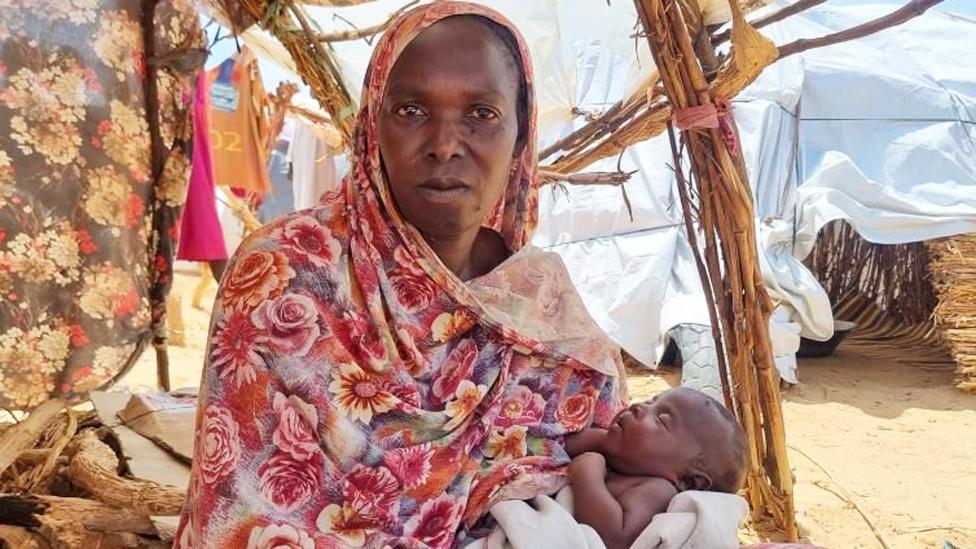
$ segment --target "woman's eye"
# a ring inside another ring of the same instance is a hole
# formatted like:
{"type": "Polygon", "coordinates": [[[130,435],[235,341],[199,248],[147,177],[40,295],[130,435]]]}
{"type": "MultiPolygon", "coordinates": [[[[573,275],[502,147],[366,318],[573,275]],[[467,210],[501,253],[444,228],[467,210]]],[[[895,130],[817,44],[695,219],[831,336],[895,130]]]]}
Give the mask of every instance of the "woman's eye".
{"type": "Polygon", "coordinates": [[[403,105],[396,108],[395,112],[398,116],[411,117],[421,116],[423,114],[421,109],[417,106],[408,104],[409,105],[403,105]]]}
{"type": "Polygon", "coordinates": [[[493,120],[498,118],[498,113],[493,110],[489,108],[483,107],[478,107],[473,110],[472,113],[474,117],[480,120],[493,120]]]}

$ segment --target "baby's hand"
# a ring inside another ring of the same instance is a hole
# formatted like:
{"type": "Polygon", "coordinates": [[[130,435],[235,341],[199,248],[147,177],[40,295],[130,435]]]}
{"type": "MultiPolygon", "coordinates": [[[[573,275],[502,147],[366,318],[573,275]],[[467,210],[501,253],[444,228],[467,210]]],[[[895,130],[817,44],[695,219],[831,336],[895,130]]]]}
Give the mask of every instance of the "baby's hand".
{"type": "Polygon", "coordinates": [[[600,452],[607,433],[606,429],[591,427],[583,430],[577,433],[572,433],[566,436],[565,441],[565,448],[570,457],[575,457],[587,452],[600,452]]]}
{"type": "Polygon", "coordinates": [[[568,471],[571,478],[582,476],[598,476],[602,477],[606,475],[607,466],[605,457],[601,454],[596,452],[585,452],[572,459],[568,471]]]}

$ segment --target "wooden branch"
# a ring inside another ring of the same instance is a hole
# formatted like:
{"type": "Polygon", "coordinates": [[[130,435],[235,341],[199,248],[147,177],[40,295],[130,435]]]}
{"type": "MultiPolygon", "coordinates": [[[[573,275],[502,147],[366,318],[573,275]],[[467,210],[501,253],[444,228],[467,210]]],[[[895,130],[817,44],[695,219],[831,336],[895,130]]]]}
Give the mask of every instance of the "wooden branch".
{"type": "MultiPolygon", "coordinates": [[[[566,153],[550,163],[550,170],[566,173],[582,169],[600,159],[615,155],[626,147],[664,132],[665,126],[661,121],[670,118],[671,106],[669,100],[637,101],[635,96],[615,104],[595,120],[540,151],[540,161],[553,156],[562,151],[566,153]]],[[[801,0],[780,11],[754,21],[756,27],[767,25],[819,4],[825,0],[801,0]]],[[[726,82],[719,91],[719,95],[731,99],[750,79],[740,79],[740,82],[726,82]]],[[[781,58],[792,53],[788,48],[785,52],[781,49],[772,51],[781,58]]],[[[716,42],[727,40],[731,32],[718,35],[716,42]]],[[[699,52],[703,52],[702,41],[697,40],[694,49],[699,52]]],[[[804,48],[817,47],[831,44],[822,42],[804,48]]],[[[709,72],[712,67],[705,67],[709,72]]]]}
{"type": "MultiPolygon", "coordinates": [[[[354,132],[355,104],[344,84],[337,64],[330,54],[315,40],[307,41],[290,32],[290,22],[286,30],[275,26],[269,29],[289,50],[299,71],[309,84],[320,102],[330,114],[346,143],[352,145],[354,132]],[[309,75],[306,71],[314,72],[318,81],[308,81],[309,75]],[[283,34],[292,34],[291,39],[285,40],[283,34]]],[[[285,0],[289,11],[298,23],[307,38],[314,36],[311,24],[303,11],[294,0],[285,0]]]]}
{"type": "MultiPolygon", "coordinates": [[[[756,19],[749,23],[752,27],[759,29],[804,11],[808,9],[826,2],[826,0],[798,0],[798,1],[768,15],[756,19]]],[[[712,37],[712,42],[715,46],[728,41],[731,37],[731,26],[730,28],[712,37]]]]}
{"type": "Polygon", "coordinates": [[[283,127],[285,114],[287,109],[298,90],[298,84],[283,81],[278,84],[274,93],[269,93],[267,102],[268,122],[269,131],[264,146],[265,153],[269,155],[274,147],[283,127]]]}
{"type": "Polygon", "coordinates": [[[350,30],[321,34],[314,38],[319,42],[334,42],[349,41],[369,38],[377,34],[384,32],[396,18],[419,2],[419,0],[413,0],[390,15],[384,22],[361,29],[354,28],[350,30]]]}
{"type": "Polygon", "coordinates": [[[568,174],[558,172],[543,170],[539,170],[539,178],[546,183],[564,183],[572,185],[597,185],[620,186],[627,182],[635,172],[592,172],[568,174]]]}
{"type": "Polygon", "coordinates": [[[68,467],[68,475],[72,482],[90,492],[98,500],[108,504],[151,515],[180,515],[186,494],[183,490],[143,479],[123,478],[117,475],[119,464],[118,458],[111,448],[96,437],[94,431],[87,430],[75,437],[73,444],[77,445],[75,454],[68,467]]]}
{"type": "Polygon", "coordinates": [[[21,451],[16,460],[20,463],[29,465],[33,465],[44,462],[48,457],[52,450],[44,448],[46,449],[29,449],[21,451]]]}
{"type": "Polygon", "coordinates": [[[41,435],[66,405],[65,401],[58,399],[53,399],[45,402],[33,409],[28,417],[19,423],[5,430],[0,441],[0,475],[18,458],[22,451],[33,447],[41,435]]]}
{"type": "Polygon", "coordinates": [[[157,531],[148,515],[125,507],[116,507],[88,499],[30,494],[20,495],[0,495],[0,524],[37,528],[49,520],[74,522],[83,526],[88,530],[102,532],[126,532],[153,536],[157,535],[157,531]]]}
{"type": "Polygon", "coordinates": [[[602,114],[584,126],[570,133],[539,152],[538,157],[540,161],[562,150],[564,150],[583,140],[587,139],[602,128],[608,130],[612,129],[611,122],[623,111],[625,100],[620,100],[609,108],[602,114]]]}
{"type": "Polygon", "coordinates": [[[41,467],[35,469],[28,479],[27,491],[32,492],[40,492],[47,486],[55,472],[55,468],[61,453],[68,444],[77,431],[78,425],[77,416],[71,408],[67,408],[66,413],[66,423],[60,436],[51,444],[46,457],[41,467]]]}
{"type": "MultiPolygon", "coordinates": [[[[768,322],[772,307],[759,270],[752,196],[742,158],[734,141],[718,128],[689,128],[681,132],[687,146],[699,202],[700,223],[705,242],[704,261],[722,329],[721,333],[731,376],[734,410],[745,431],[749,453],[746,493],[755,520],[769,515],[791,540],[797,540],[792,480],[785,444],[785,433],[769,339],[768,322]]],[[[736,90],[745,85],[775,56],[774,46],[747,25],[737,3],[731,2],[737,53],[712,84],[707,81],[677,0],[634,0],[670,106],[675,111],[714,103],[715,99],[733,97],[735,93],[717,93],[716,90],[736,90]],[[748,52],[744,59],[737,59],[744,51],[748,52]]]]}
{"type": "Polygon", "coordinates": [[[832,45],[858,39],[901,24],[924,13],[930,8],[942,2],[944,0],[912,0],[902,7],[884,16],[846,30],[811,39],[800,39],[777,48],[779,52],[778,60],[808,50],[832,45]]]}
{"type": "Polygon", "coordinates": [[[228,187],[220,186],[219,188],[224,198],[234,214],[239,218],[247,231],[252,232],[258,230],[262,225],[248,206],[231,191],[228,187]]]}
{"type": "Polygon", "coordinates": [[[0,547],[8,547],[16,549],[48,549],[50,546],[38,535],[33,533],[26,528],[14,526],[0,525],[0,547]]]}
{"type": "Polygon", "coordinates": [[[680,153],[676,141],[672,124],[669,123],[667,131],[672,152],[673,166],[680,199],[682,206],[682,213],[689,245],[692,250],[701,283],[704,291],[712,336],[715,348],[724,401],[727,409],[731,411],[735,409],[734,402],[732,396],[725,353],[725,346],[721,336],[719,318],[714,297],[714,290],[709,279],[708,270],[702,257],[692,214],[693,207],[689,196],[688,185],[683,172],[680,153]]]}
{"type": "Polygon", "coordinates": [[[332,122],[330,119],[309,109],[295,105],[288,105],[286,109],[305,118],[312,122],[323,125],[331,126],[332,122]]]}

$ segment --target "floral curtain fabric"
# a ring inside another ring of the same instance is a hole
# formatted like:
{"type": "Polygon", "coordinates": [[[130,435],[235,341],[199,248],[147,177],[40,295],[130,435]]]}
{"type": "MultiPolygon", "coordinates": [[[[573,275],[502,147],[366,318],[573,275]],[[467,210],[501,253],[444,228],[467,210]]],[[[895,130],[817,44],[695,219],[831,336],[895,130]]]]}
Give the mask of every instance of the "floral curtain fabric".
{"type": "Polygon", "coordinates": [[[28,408],[52,396],[75,398],[106,384],[125,372],[163,322],[163,302],[171,277],[172,227],[185,197],[190,159],[192,85],[205,41],[190,0],[159,0],[154,13],[156,58],[146,61],[141,23],[143,3],[139,0],[4,0],[0,22],[0,407],[28,408]],[[166,151],[162,176],[154,182],[150,171],[150,140],[146,111],[145,78],[149,62],[157,71],[160,132],[166,151]]]}

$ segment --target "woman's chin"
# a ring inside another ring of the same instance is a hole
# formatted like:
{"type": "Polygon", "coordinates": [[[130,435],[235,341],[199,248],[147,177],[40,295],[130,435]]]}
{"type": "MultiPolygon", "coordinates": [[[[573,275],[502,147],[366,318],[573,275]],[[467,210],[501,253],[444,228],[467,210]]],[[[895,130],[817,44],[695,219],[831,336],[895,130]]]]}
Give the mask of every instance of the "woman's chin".
{"type": "Polygon", "coordinates": [[[450,205],[441,205],[431,204],[428,209],[428,215],[424,216],[423,223],[413,223],[418,228],[428,243],[443,241],[455,240],[467,234],[477,233],[481,225],[481,221],[472,221],[471,217],[462,214],[457,207],[450,205]]]}

